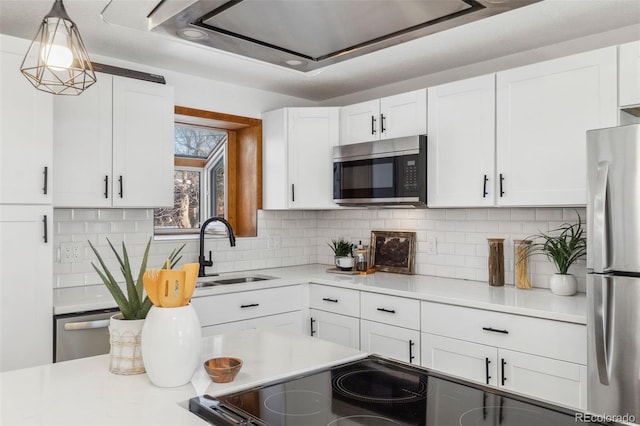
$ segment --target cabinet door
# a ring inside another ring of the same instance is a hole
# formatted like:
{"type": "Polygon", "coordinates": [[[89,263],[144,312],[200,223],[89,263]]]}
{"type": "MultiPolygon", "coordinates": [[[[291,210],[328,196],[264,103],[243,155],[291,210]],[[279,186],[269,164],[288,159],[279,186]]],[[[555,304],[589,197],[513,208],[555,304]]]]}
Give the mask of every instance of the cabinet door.
{"type": "Polygon", "coordinates": [[[113,88],[113,205],[117,207],[171,207],[174,203],[173,191],[174,129],[174,115],[173,88],[169,86],[126,78],[114,77],[113,88]]]}
{"type": "Polygon", "coordinates": [[[289,205],[289,185],[288,168],[286,164],[288,157],[287,137],[288,119],[287,108],[267,112],[262,114],[262,149],[263,191],[263,210],[283,209],[287,209],[289,205]]]}
{"type": "Polygon", "coordinates": [[[357,349],[360,349],[360,322],[358,318],[351,317],[333,313],[310,309],[311,325],[311,335],[317,338],[357,349]]]}
{"type": "Polygon", "coordinates": [[[435,335],[427,333],[421,333],[421,365],[466,379],[494,386],[498,384],[497,348],[493,347],[435,335]]]}
{"type": "Polygon", "coordinates": [[[52,267],[53,257],[52,216],[53,210],[51,206],[0,205],[0,284],[0,371],[29,367],[53,362],[53,329],[52,325],[53,299],[52,267]]]}
{"type": "Polygon", "coordinates": [[[360,321],[361,343],[361,350],[373,354],[377,354],[388,357],[415,364],[420,364],[420,333],[417,331],[375,322],[363,320],[360,321]]]}
{"type": "Polygon", "coordinates": [[[419,135],[427,133],[427,89],[418,90],[393,96],[382,98],[380,101],[380,139],[385,139],[419,135]]]}
{"type": "Polygon", "coordinates": [[[620,45],[619,50],[619,100],[620,106],[640,105],[640,41],[620,45]]]}
{"type": "Polygon", "coordinates": [[[241,321],[237,321],[220,324],[204,326],[201,328],[202,337],[207,337],[215,335],[230,333],[248,329],[249,327],[248,321],[245,320],[241,321]]]}
{"type": "Polygon", "coordinates": [[[80,96],[56,96],[54,100],[54,161],[56,166],[53,175],[54,191],[53,202],[55,207],[111,207],[113,179],[111,175],[112,171],[112,76],[98,73],[98,82],[80,96]]]}
{"type": "Polygon", "coordinates": [[[279,328],[293,332],[304,334],[304,326],[301,311],[292,312],[251,319],[247,321],[248,328],[272,327],[279,328]]]}
{"type": "Polygon", "coordinates": [[[497,76],[497,204],[506,206],[529,205],[543,206],[550,205],[584,205],[586,201],[586,161],[585,132],[590,129],[615,126],[617,121],[616,47],[611,47],[501,72],[497,76]]]}
{"type": "Polygon", "coordinates": [[[380,101],[378,99],[370,101],[364,102],[343,107],[340,110],[340,144],[343,145],[372,141],[380,139],[380,126],[379,122],[380,116],[380,101]]]}
{"type": "Polygon", "coordinates": [[[504,388],[553,402],[578,408],[585,409],[587,400],[587,370],[585,365],[578,364],[502,349],[498,349],[499,359],[500,383],[504,388]]]}
{"type": "Polygon", "coordinates": [[[53,95],[35,89],[19,71],[24,56],[1,51],[0,70],[0,85],[2,92],[0,103],[0,141],[0,203],[27,204],[51,204],[51,185],[52,163],[53,95]]]}
{"type": "Polygon", "coordinates": [[[332,147],[338,144],[339,125],[338,127],[339,113],[338,108],[295,108],[288,110],[288,157],[289,179],[289,207],[295,209],[336,208],[337,206],[333,201],[333,186],[332,147]]]}
{"type": "Polygon", "coordinates": [[[494,178],[495,162],[495,77],[493,74],[428,88],[428,112],[427,167],[428,207],[472,207],[493,205],[495,201],[495,182],[494,178]]]}

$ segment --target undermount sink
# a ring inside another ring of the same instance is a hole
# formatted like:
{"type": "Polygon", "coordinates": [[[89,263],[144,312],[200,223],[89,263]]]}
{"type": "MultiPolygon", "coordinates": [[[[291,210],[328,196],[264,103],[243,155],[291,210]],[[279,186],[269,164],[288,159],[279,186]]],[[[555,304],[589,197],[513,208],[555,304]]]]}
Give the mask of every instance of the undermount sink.
{"type": "Polygon", "coordinates": [[[234,284],[261,281],[273,279],[276,277],[264,276],[253,276],[246,276],[227,278],[222,278],[204,282],[199,282],[196,284],[196,288],[208,287],[213,286],[234,284]]]}

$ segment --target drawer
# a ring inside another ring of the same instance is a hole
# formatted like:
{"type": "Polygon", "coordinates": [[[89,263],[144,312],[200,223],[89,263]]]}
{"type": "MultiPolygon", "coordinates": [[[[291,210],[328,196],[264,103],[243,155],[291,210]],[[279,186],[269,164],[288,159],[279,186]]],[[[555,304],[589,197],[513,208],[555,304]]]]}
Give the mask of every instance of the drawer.
{"type": "Polygon", "coordinates": [[[206,326],[242,320],[298,310],[302,310],[302,291],[300,285],[295,286],[279,287],[242,292],[193,298],[191,302],[197,313],[202,327],[206,326]]]}
{"type": "Polygon", "coordinates": [[[311,284],[309,292],[310,296],[310,307],[316,309],[348,316],[356,317],[360,317],[360,302],[359,291],[316,284],[311,284]]]}
{"type": "Polygon", "coordinates": [[[361,292],[361,318],[391,325],[408,328],[415,330],[420,330],[420,301],[401,297],[379,294],[375,293],[361,292]]]}
{"type": "Polygon", "coordinates": [[[557,321],[457,306],[428,302],[421,302],[421,331],[443,336],[547,357],[586,365],[587,342],[585,325],[557,321]]]}

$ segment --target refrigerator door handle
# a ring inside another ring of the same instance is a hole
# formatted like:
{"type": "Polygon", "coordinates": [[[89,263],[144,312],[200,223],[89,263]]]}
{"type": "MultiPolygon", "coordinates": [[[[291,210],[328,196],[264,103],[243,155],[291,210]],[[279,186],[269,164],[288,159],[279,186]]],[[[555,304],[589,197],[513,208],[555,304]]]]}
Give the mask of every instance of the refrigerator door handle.
{"type": "Polygon", "coordinates": [[[593,197],[593,249],[594,253],[593,260],[593,267],[595,272],[603,272],[608,266],[608,252],[607,248],[608,244],[607,237],[608,222],[607,207],[608,203],[607,194],[609,163],[605,161],[598,163],[597,173],[596,176],[595,193],[593,197]]]}
{"type": "Polygon", "coordinates": [[[604,385],[610,385],[609,341],[611,332],[610,328],[611,316],[611,308],[610,303],[611,299],[609,277],[605,276],[590,274],[590,278],[594,280],[592,288],[593,300],[591,304],[593,310],[594,346],[595,344],[596,365],[600,382],[604,385]]]}

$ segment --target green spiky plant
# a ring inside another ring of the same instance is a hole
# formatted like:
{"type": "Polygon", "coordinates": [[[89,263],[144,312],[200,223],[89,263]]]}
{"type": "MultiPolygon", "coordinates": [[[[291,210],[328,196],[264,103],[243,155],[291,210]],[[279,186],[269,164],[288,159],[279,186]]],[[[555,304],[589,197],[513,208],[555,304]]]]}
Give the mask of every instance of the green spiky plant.
{"type": "Polygon", "coordinates": [[[578,224],[570,224],[566,223],[556,229],[551,231],[547,234],[543,233],[537,234],[527,237],[528,240],[533,240],[534,242],[528,246],[524,246],[525,251],[521,261],[534,254],[539,253],[546,255],[554,264],[559,274],[568,275],[568,270],[573,263],[584,256],[587,250],[587,244],[580,216],[578,215],[578,224]],[[535,242],[535,240],[542,240],[542,242],[535,242]],[[556,235],[551,235],[556,232],[560,233],[556,235]]]}
{"type": "Polygon", "coordinates": [[[334,240],[330,243],[326,243],[331,247],[336,257],[348,257],[352,256],[352,251],[354,247],[352,243],[347,241],[343,239],[337,239],[339,240],[334,240]]]}
{"type": "MultiPolygon", "coordinates": [[[[101,268],[98,268],[92,261],[92,265],[112,295],[125,320],[134,320],[146,318],[148,312],[153,304],[147,295],[143,299],[143,275],[147,268],[147,263],[151,241],[151,237],[146,246],[138,274],[137,279],[134,280],[128,253],[124,241],[122,244],[122,255],[118,252],[111,242],[107,239],[108,244],[115,255],[117,259],[126,284],[126,294],[123,292],[115,278],[106,265],[103,259],[91,242],[89,240],[89,245],[95,254],[99,262],[101,268]]],[[[181,257],[179,255],[185,245],[183,245],[173,250],[168,258],[172,268],[180,261],[181,257]]],[[[161,267],[165,267],[164,263],[161,267]]]]}

